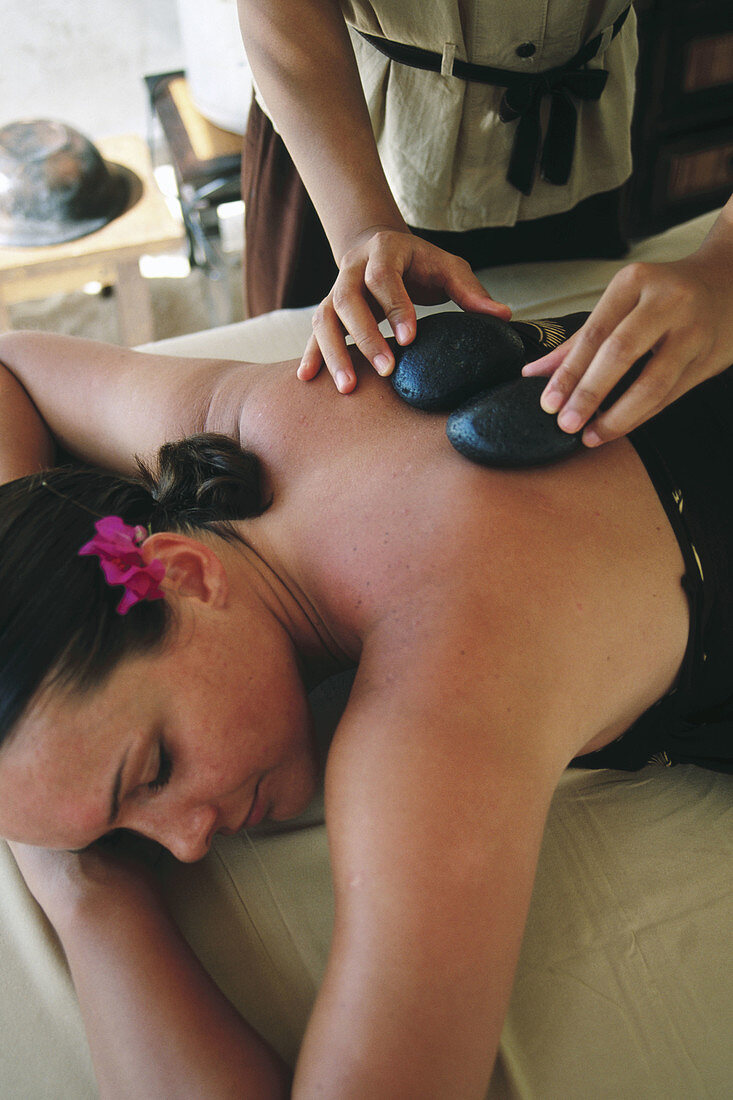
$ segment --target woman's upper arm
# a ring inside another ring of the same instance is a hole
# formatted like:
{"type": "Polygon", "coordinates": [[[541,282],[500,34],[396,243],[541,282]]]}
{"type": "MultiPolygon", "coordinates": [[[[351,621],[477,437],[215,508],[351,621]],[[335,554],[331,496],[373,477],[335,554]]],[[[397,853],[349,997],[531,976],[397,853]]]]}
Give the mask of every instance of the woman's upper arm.
{"type": "Polygon", "coordinates": [[[487,1088],[512,985],[547,811],[561,766],[528,763],[528,754],[513,752],[500,735],[492,749],[492,728],[498,709],[481,720],[469,699],[458,714],[447,706],[393,705],[382,696],[372,708],[359,706],[358,694],[330,752],[327,780],[327,811],[336,903],[334,938],[326,975],[308,1030],[297,1069],[294,1095],[405,1100],[411,1097],[483,1097],[487,1088]]]}
{"type": "Polygon", "coordinates": [[[85,461],[131,473],[135,468],[135,455],[151,458],[163,442],[204,430],[225,430],[225,426],[239,427],[237,411],[218,408],[217,415],[222,427],[211,424],[211,415],[224,380],[235,366],[227,362],[159,356],[78,338],[23,332],[7,334],[0,339],[0,359],[21,383],[53,435],[64,448],[85,461]]]}

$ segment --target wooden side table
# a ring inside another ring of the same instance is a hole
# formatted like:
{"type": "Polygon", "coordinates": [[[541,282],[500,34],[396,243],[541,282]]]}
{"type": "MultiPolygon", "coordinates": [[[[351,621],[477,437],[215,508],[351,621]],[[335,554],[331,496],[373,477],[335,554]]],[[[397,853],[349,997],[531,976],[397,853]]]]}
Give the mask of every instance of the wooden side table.
{"type": "Polygon", "coordinates": [[[148,286],[139,269],[139,259],[144,254],[157,254],[179,247],[185,237],[183,227],[171,213],[156,183],[146,142],[135,134],[101,139],[95,143],[106,160],[122,165],[134,172],[140,182],[136,200],[118,217],[98,231],[70,242],[36,248],[0,247],[0,331],[11,329],[9,305],[76,289],[93,280],[116,287],[120,339],[124,344],[133,345],[150,342],[155,336],[148,286]]]}

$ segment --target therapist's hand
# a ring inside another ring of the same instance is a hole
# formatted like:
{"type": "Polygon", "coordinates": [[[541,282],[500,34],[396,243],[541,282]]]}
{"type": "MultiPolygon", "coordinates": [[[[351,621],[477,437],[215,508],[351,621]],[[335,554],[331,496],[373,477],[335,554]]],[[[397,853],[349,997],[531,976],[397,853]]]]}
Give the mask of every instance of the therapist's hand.
{"type": "Polygon", "coordinates": [[[313,330],[298,369],[298,378],[308,380],[315,378],[324,362],[341,393],[350,393],[356,385],[356,376],[346,343],[346,336],[352,336],[360,352],[369,360],[380,375],[389,375],[395,366],[393,351],[377,326],[380,319],[387,317],[399,345],[409,344],[416,335],[416,315],[413,303],[436,304],[450,299],[466,311],[489,313],[507,320],[512,315],[509,307],[493,300],[477,279],[467,262],[423,240],[409,231],[377,226],[364,231],[341,259],[339,274],[329,295],[320,303],[313,317],[313,330]]]}
{"type": "Polygon", "coordinates": [[[733,361],[732,289],[728,265],[709,262],[697,254],[682,260],[660,264],[632,263],[615,276],[586,322],[566,343],[522,369],[525,376],[551,376],[540,401],[546,412],[559,413],[558,425],[567,432],[576,432],[586,425],[582,438],[586,446],[595,446],[625,435],[699,383],[726,369],[733,361]],[[605,411],[599,407],[636,362],[648,352],[653,353],[637,378],[605,411]]]}

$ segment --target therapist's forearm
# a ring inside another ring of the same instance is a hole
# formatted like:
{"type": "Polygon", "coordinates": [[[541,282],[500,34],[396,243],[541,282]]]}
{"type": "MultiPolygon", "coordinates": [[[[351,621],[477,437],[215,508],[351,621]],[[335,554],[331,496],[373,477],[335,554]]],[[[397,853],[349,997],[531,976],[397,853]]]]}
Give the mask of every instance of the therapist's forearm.
{"type": "Polygon", "coordinates": [[[732,195],[699,249],[688,258],[685,263],[698,270],[701,278],[707,281],[717,293],[720,301],[718,330],[716,334],[716,346],[712,355],[723,365],[733,364],[733,199],[732,195]]]}
{"type": "Polygon", "coordinates": [[[337,263],[358,235],[374,225],[405,230],[406,226],[390,190],[381,165],[347,28],[337,0],[239,0],[240,21],[248,56],[257,84],[323,223],[337,263]]]}

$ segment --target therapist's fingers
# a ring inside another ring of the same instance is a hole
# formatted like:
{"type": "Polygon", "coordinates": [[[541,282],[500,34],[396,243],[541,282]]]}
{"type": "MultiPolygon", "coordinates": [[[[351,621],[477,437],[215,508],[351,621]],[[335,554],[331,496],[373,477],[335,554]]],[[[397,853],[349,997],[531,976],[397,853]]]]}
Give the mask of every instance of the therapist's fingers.
{"type": "Polygon", "coordinates": [[[612,282],[584,324],[565,345],[555,351],[565,350],[562,361],[552,375],[541,399],[542,408],[547,412],[555,413],[569,405],[571,398],[575,401],[574,411],[586,419],[592,414],[623,372],[632,366],[636,359],[650,349],[662,333],[658,325],[653,334],[646,334],[646,323],[639,326],[634,323],[621,333],[620,328],[639,304],[641,289],[630,280],[621,278],[622,271],[612,282]],[[603,361],[612,363],[613,379],[607,389],[596,372],[587,377],[591,366],[603,348],[607,350],[603,361]]]}
{"type": "MultiPolygon", "coordinates": [[[[652,315],[642,309],[635,309],[617,325],[608,338],[603,341],[587,367],[583,365],[579,375],[571,352],[553,377],[549,386],[555,386],[557,374],[562,374],[561,392],[569,383],[573,390],[559,407],[558,425],[567,432],[576,432],[595,414],[617,385],[648,352],[652,351],[665,334],[666,320],[657,312],[652,315]]],[[[652,370],[647,366],[642,373],[644,380],[640,388],[649,390],[651,397],[660,377],[656,369],[652,370]]],[[[551,389],[549,397],[543,393],[541,400],[542,407],[549,412],[556,412],[555,398],[551,389]]]]}
{"type": "Polygon", "coordinates": [[[466,260],[413,235],[409,253],[405,258],[403,277],[405,287],[412,300],[421,304],[435,304],[450,300],[466,311],[492,314],[508,321],[512,311],[506,304],[496,301],[483,286],[466,260]]]}
{"type": "Polygon", "coordinates": [[[409,320],[412,331],[410,339],[414,336],[415,322],[415,310],[402,282],[400,274],[391,268],[381,268],[371,255],[364,267],[348,267],[340,273],[332,291],[333,305],[344,331],[352,337],[359,351],[381,375],[388,375],[394,367],[394,356],[385,336],[380,331],[378,320],[389,313],[393,318],[398,316],[409,320]],[[378,281],[374,276],[375,265],[378,272],[378,281]],[[383,297],[377,297],[377,290],[383,297]]]}
{"type": "Polygon", "coordinates": [[[316,376],[324,362],[341,393],[351,392],[356,384],[356,376],[346,344],[347,335],[352,337],[358,349],[381,376],[389,374],[394,367],[394,355],[385,337],[379,329],[379,318],[388,315],[399,340],[405,343],[414,338],[416,327],[415,310],[402,282],[401,275],[404,264],[405,243],[413,239],[409,233],[375,231],[344,254],[336,280],[330,292],[317,308],[313,316],[313,337],[309,341],[298,369],[298,377],[306,381],[316,376]]]}
{"type": "Polygon", "coordinates": [[[444,267],[442,285],[445,296],[449,298],[465,311],[487,313],[508,321],[512,315],[512,309],[506,304],[495,300],[481,283],[467,262],[457,257],[451,257],[455,262],[444,267]]]}
{"type": "Polygon", "coordinates": [[[586,446],[594,447],[621,437],[634,430],[694,386],[705,374],[696,369],[701,360],[695,357],[691,345],[685,345],[673,339],[669,339],[654,352],[644,364],[639,376],[606,411],[602,411],[587,424],[581,439],[586,446]]]}
{"type": "Polygon", "coordinates": [[[364,285],[376,307],[388,321],[399,344],[407,344],[414,338],[416,331],[416,312],[411,298],[405,285],[405,275],[410,266],[413,242],[417,239],[407,234],[382,234],[377,235],[367,261],[364,273],[364,285]]]}
{"type": "Polygon", "coordinates": [[[507,319],[512,315],[509,307],[491,298],[466,261],[407,231],[376,228],[357,240],[341,259],[339,272],[331,292],[316,309],[313,318],[313,336],[308,342],[298,369],[298,377],[306,381],[316,376],[324,363],[342,393],[351,392],[356,384],[356,377],[346,344],[347,336],[351,336],[360,352],[381,375],[389,375],[395,366],[394,352],[379,328],[379,319],[387,318],[398,344],[405,346],[415,339],[418,318],[413,303],[436,304],[451,299],[464,310],[488,313],[507,319]]]}
{"type": "Polygon", "coordinates": [[[726,369],[731,360],[730,284],[717,268],[694,256],[660,264],[632,263],[618,273],[581,329],[566,343],[522,370],[524,375],[551,375],[540,402],[547,412],[558,413],[558,426],[571,433],[584,428],[583,441],[591,446],[620,437],[654,415],[692,387],[726,369]]]}
{"type": "Polygon", "coordinates": [[[297,369],[297,377],[301,380],[307,381],[316,377],[323,365],[323,358],[317,341],[313,333],[308,340],[299,365],[297,369]]]}
{"type": "MultiPolygon", "coordinates": [[[[363,277],[363,288],[342,276],[334,290],[336,309],[347,331],[353,335],[358,348],[381,374],[389,373],[394,364],[393,353],[381,336],[370,314],[365,311],[359,292],[363,289],[376,315],[387,319],[398,344],[407,345],[414,339],[417,331],[417,316],[413,302],[434,305],[451,299],[464,310],[491,313],[507,319],[512,315],[509,307],[492,299],[466,261],[412,234],[380,230],[368,243],[368,256],[363,277]],[[337,298],[336,289],[343,291],[337,298]]],[[[345,263],[352,261],[350,253],[345,263]]]]}
{"type": "MultiPolygon", "coordinates": [[[[403,279],[404,273],[409,266],[414,242],[418,240],[410,232],[375,227],[366,236],[362,235],[341,259],[339,273],[331,293],[334,309],[344,329],[353,339],[359,351],[382,376],[390,374],[395,364],[393,351],[379,328],[379,321],[386,316],[399,344],[412,342],[416,333],[416,315],[414,306],[403,279]]],[[[327,367],[333,372],[328,349],[322,348],[327,367]]]]}
{"type": "Polygon", "coordinates": [[[333,304],[332,292],[319,305],[313,315],[312,322],[313,334],[309,341],[298,371],[298,378],[308,380],[308,371],[313,371],[320,355],[340,393],[349,393],[356,387],[356,374],[346,342],[346,335],[333,304]]]}
{"type": "Polygon", "coordinates": [[[573,336],[547,354],[526,364],[521,372],[524,377],[551,377],[565,360],[573,345],[578,335],[577,331],[573,336]]]}

